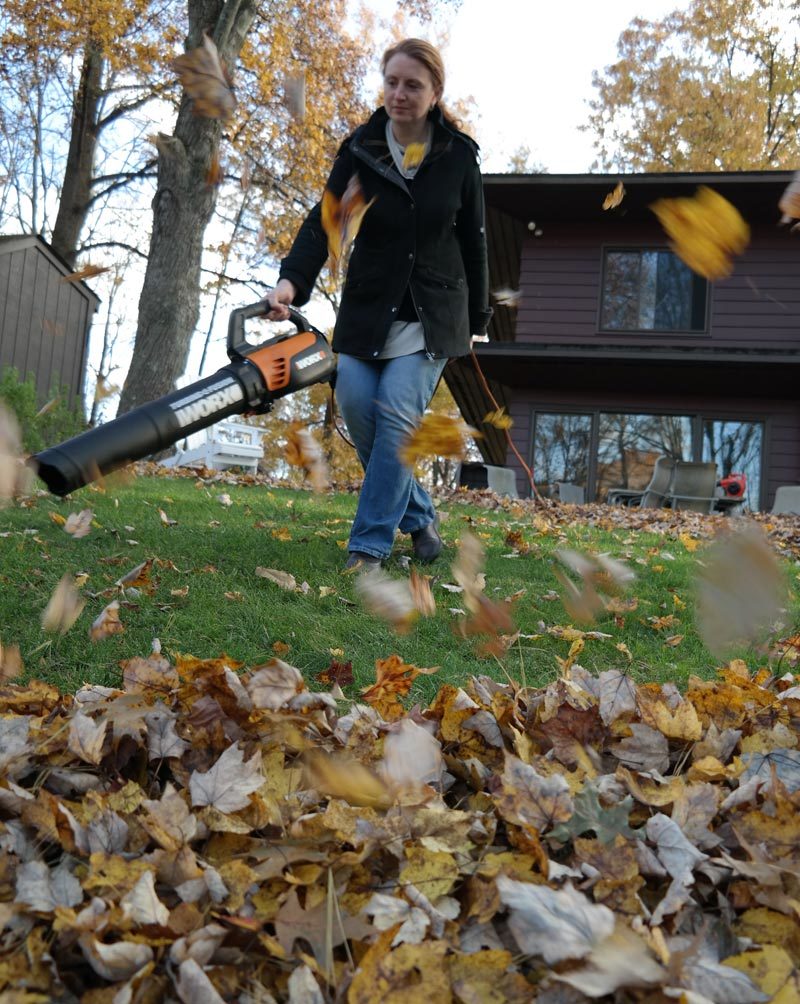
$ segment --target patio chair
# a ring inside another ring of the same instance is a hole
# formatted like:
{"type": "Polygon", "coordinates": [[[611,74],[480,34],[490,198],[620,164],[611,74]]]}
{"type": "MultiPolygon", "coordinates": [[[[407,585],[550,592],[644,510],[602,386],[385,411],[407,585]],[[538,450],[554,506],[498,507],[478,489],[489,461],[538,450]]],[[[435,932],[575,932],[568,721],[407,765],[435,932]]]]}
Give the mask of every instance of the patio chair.
{"type": "Polygon", "coordinates": [[[584,504],[585,500],[585,492],[584,487],[573,483],[557,482],[558,496],[559,500],[566,503],[580,505],[584,504]]]}
{"type": "Polygon", "coordinates": [[[670,489],[676,460],[667,456],[659,456],[655,462],[650,481],[646,487],[640,490],[621,489],[617,488],[608,490],[607,503],[611,505],[622,505],[630,507],[658,507],[665,504],[665,499],[670,489]]]}
{"type": "Polygon", "coordinates": [[[777,489],[771,513],[776,514],[796,514],[800,513],[800,486],[780,486],[777,489]]]}
{"type": "Polygon", "coordinates": [[[711,462],[678,461],[675,466],[672,483],[666,497],[665,504],[675,509],[687,510],[705,513],[713,512],[717,501],[716,486],[718,478],[716,464],[711,462]]]}

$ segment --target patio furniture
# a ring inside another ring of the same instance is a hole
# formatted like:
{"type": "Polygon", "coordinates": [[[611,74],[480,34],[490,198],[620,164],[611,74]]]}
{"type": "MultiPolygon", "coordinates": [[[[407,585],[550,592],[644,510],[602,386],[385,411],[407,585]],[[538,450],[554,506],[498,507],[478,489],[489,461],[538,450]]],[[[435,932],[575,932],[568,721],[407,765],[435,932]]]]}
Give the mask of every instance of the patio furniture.
{"type": "Polygon", "coordinates": [[[560,501],[571,504],[582,505],[585,501],[585,491],[583,486],[571,483],[557,482],[558,497],[560,501]]]}
{"type": "Polygon", "coordinates": [[[705,513],[713,512],[719,499],[715,492],[718,478],[716,464],[712,462],[677,461],[670,487],[665,500],[665,504],[676,510],[687,510],[705,513]]]}
{"type": "Polygon", "coordinates": [[[254,474],[258,471],[258,463],[263,457],[264,453],[261,441],[264,429],[241,422],[223,420],[205,429],[205,439],[197,446],[182,450],[161,462],[166,466],[203,467],[216,470],[226,470],[232,467],[242,467],[254,474]]]}
{"type": "Polygon", "coordinates": [[[800,486],[781,486],[777,489],[771,512],[774,514],[796,514],[800,513],[800,486]]]}
{"type": "Polygon", "coordinates": [[[670,489],[675,467],[675,459],[663,455],[656,458],[650,481],[646,487],[640,490],[623,489],[619,488],[610,489],[607,496],[607,503],[611,505],[617,505],[645,507],[658,507],[665,504],[665,499],[670,489]]]}

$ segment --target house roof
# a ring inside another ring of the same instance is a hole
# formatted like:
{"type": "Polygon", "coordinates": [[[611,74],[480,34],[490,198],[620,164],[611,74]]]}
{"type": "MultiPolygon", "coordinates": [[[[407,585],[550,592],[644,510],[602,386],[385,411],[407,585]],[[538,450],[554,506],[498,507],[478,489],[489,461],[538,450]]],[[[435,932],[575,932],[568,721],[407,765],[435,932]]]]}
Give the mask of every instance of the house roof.
{"type": "MultiPolygon", "coordinates": [[[[619,174],[487,174],[483,176],[491,290],[519,288],[520,256],[524,240],[553,221],[594,224],[604,220],[603,200],[621,180],[626,189],[621,205],[609,211],[631,223],[655,220],[649,206],[658,198],[692,195],[700,184],[715,188],[751,222],[777,223],[779,219],[778,200],[794,176],[792,171],[752,171],[748,172],[659,172],[619,174]]],[[[445,368],[445,379],[466,421],[480,428],[484,437],[477,443],[486,461],[499,465],[505,462],[506,440],[504,433],[480,423],[483,416],[494,407],[485,388],[489,387],[498,405],[508,409],[508,387],[548,372],[554,377],[566,366],[573,380],[581,369],[597,372],[597,368],[641,363],[638,350],[601,347],[514,344],[516,311],[496,308],[489,329],[490,342],[475,347],[487,385],[468,359],[455,361],[445,368]]],[[[755,366],[766,374],[785,373],[793,381],[800,356],[781,359],[751,355],[702,357],[695,352],[680,351],[656,361],[653,348],[647,347],[646,358],[650,364],[658,362],[665,378],[668,370],[685,376],[686,363],[704,363],[729,368],[732,376],[738,376],[745,365],[755,366]]]]}
{"type": "Polygon", "coordinates": [[[649,215],[649,206],[656,198],[692,195],[698,186],[707,185],[717,190],[751,220],[756,217],[766,222],[777,222],[780,215],[776,202],[794,174],[789,171],[754,171],[750,172],[676,172],[625,174],[487,174],[482,177],[487,208],[500,210],[527,224],[532,222],[536,225],[553,219],[574,221],[587,220],[603,212],[602,205],[606,195],[621,181],[625,188],[624,200],[614,212],[623,213],[633,219],[649,215]]]}
{"type": "MultiPolygon", "coordinates": [[[[59,255],[54,250],[40,235],[0,235],[0,254],[9,253],[20,248],[36,246],[63,276],[69,275],[75,270],[59,255]]],[[[90,301],[90,308],[92,312],[96,311],[101,301],[100,297],[82,280],[70,284],[90,301]]]]}

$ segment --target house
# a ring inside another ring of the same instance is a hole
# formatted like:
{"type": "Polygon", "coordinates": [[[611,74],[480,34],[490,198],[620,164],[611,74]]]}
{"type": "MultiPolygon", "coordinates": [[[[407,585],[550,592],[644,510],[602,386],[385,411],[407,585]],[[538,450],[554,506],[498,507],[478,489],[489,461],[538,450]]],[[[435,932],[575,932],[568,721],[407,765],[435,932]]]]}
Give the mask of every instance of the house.
{"type": "MultiPolygon", "coordinates": [[[[643,488],[659,453],[687,460],[715,460],[720,477],[739,472],[747,475],[747,503],[751,509],[769,509],[779,485],[800,484],[800,234],[781,224],[778,200],[793,176],[787,171],[612,175],[485,175],[490,290],[520,290],[516,306],[496,305],[487,343],[476,344],[475,353],[493,395],[513,419],[511,438],[544,495],[559,481],[583,486],[587,500],[604,501],[610,487],[643,488]],[[667,238],[649,206],[657,199],[693,195],[700,185],[709,185],[737,207],[751,227],[751,241],[728,278],[711,283],[692,272],[669,250],[667,238]],[[626,190],[620,205],[604,211],[602,202],[621,180],[626,190]]],[[[466,420],[485,434],[478,444],[487,463],[514,468],[521,495],[532,494],[527,476],[501,431],[481,423],[492,405],[469,356],[449,363],[444,376],[466,420]]]]}
{"type": "Polygon", "coordinates": [[[63,281],[73,270],[37,235],[0,236],[0,371],[14,366],[24,380],[28,373],[34,373],[38,398],[44,404],[54,387],[66,386],[71,396],[82,396],[90,325],[100,300],[83,281],[63,281]]]}

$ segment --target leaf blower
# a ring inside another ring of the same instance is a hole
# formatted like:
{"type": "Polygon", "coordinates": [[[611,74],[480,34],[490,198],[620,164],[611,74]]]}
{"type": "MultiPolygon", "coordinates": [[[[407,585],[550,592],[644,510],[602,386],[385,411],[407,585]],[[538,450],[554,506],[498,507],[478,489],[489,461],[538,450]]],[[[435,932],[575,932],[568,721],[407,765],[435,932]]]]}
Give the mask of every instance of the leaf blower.
{"type": "Polygon", "coordinates": [[[717,486],[722,489],[723,497],[733,499],[741,499],[745,497],[747,482],[745,473],[736,473],[732,472],[717,482],[717,486]]]}
{"type": "Polygon", "coordinates": [[[245,321],[262,316],[271,308],[264,301],[234,310],[230,316],[227,337],[227,352],[231,362],[214,374],[60,444],[32,456],[28,462],[52,493],[63,496],[131,462],[161,451],[178,441],[231,415],[244,413],[261,414],[268,412],[275,400],[320,382],[330,382],[335,374],[335,359],[326,338],[299,313],[290,307],[290,319],[298,331],[280,334],[253,346],[246,340],[245,321]]]}

